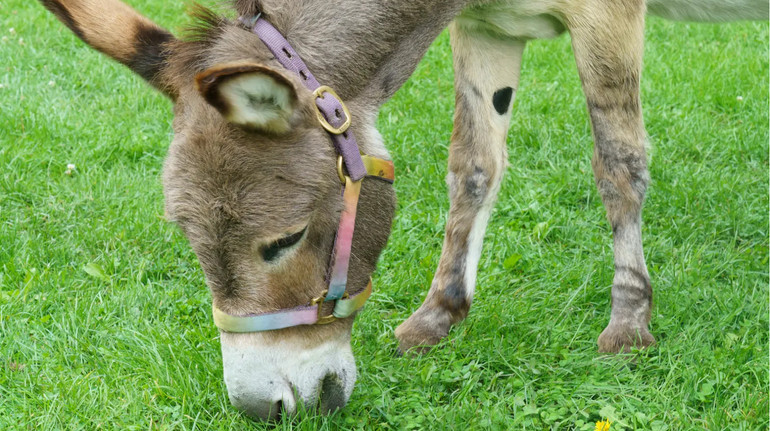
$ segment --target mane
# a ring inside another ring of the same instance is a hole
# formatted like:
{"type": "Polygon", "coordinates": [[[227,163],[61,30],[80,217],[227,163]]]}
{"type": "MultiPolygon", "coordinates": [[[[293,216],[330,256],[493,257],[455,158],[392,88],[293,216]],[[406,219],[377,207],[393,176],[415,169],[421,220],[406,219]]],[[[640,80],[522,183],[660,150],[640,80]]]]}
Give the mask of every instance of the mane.
{"type": "Polygon", "coordinates": [[[183,28],[181,34],[181,40],[186,43],[206,43],[216,39],[221,33],[224,27],[228,25],[230,21],[214,10],[206,7],[198,3],[192,3],[187,13],[192,20],[192,22],[183,28]]]}
{"type": "Polygon", "coordinates": [[[261,0],[231,0],[230,3],[235,10],[242,16],[252,16],[257,14],[264,10],[261,0]]]}
{"type": "Polygon", "coordinates": [[[192,21],[182,28],[179,39],[170,43],[169,51],[174,53],[169,59],[168,74],[171,79],[180,79],[188,80],[203,68],[204,62],[210,47],[214,45],[219,37],[224,33],[225,29],[234,23],[222,14],[214,10],[193,2],[187,12],[192,21]]]}
{"type": "Polygon", "coordinates": [[[170,82],[168,88],[183,88],[194,80],[195,75],[210,67],[218,61],[236,61],[239,56],[257,61],[269,59],[270,54],[261,43],[255,44],[253,38],[245,37],[244,27],[234,16],[249,16],[260,9],[261,0],[226,0],[226,3],[219,3],[213,9],[193,2],[186,11],[191,21],[179,31],[179,38],[166,45],[169,53],[165,76],[170,82]]]}

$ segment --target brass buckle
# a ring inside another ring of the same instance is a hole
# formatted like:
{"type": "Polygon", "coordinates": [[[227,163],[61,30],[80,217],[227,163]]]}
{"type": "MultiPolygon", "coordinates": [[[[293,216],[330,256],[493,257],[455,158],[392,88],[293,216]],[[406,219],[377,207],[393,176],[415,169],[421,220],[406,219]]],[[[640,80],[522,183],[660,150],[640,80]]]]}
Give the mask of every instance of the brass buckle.
{"type": "Polygon", "coordinates": [[[317,117],[323,128],[330,133],[339,135],[345,132],[349,127],[351,123],[351,116],[347,107],[336,92],[331,87],[324,85],[322,85],[313,91],[314,97],[324,99],[323,93],[328,93],[338,100],[346,117],[346,121],[340,127],[336,128],[329,123],[323,115],[318,106],[316,104],[316,111],[317,117]]]}
{"type": "Polygon", "coordinates": [[[332,322],[337,319],[333,314],[326,316],[321,315],[323,303],[325,302],[326,295],[328,294],[328,289],[322,292],[320,296],[311,300],[310,306],[317,305],[317,319],[316,324],[327,324],[332,322]]]}
{"type": "MultiPolygon", "coordinates": [[[[315,324],[325,325],[333,322],[337,320],[338,318],[332,314],[325,316],[321,315],[322,311],[322,307],[328,293],[328,288],[322,292],[320,296],[311,300],[310,306],[317,305],[317,320],[315,324]]],[[[346,291],[341,299],[347,299],[349,296],[346,291]]]]}

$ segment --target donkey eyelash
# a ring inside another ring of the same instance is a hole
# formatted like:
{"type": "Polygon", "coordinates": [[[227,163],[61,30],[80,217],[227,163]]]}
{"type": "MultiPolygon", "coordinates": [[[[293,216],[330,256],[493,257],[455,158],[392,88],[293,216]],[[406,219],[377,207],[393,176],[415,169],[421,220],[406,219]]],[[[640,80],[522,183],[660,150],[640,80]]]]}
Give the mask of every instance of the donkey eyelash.
{"type": "Polygon", "coordinates": [[[298,243],[304,235],[308,227],[304,227],[301,231],[279,239],[261,249],[262,257],[265,262],[272,262],[279,255],[281,251],[298,243]]]}

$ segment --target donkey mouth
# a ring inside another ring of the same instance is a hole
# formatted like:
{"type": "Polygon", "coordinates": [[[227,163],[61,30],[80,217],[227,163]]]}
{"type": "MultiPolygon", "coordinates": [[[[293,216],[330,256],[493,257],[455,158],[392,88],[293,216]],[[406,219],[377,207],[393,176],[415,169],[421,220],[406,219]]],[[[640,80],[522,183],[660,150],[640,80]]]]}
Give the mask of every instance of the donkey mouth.
{"type": "Polygon", "coordinates": [[[331,413],[345,406],[352,392],[356,377],[355,363],[349,341],[349,335],[335,340],[328,340],[310,349],[284,339],[276,343],[264,343],[264,335],[222,333],[221,342],[222,346],[224,379],[232,405],[252,419],[274,421],[284,416],[292,416],[298,411],[314,410],[320,413],[331,413]]]}
{"type": "Polygon", "coordinates": [[[254,394],[230,393],[230,400],[233,405],[244,414],[254,420],[272,422],[280,421],[282,417],[291,417],[305,409],[310,411],[315,410],[323,414],[329,414],[341,409],[346,405],[348,398],[345,389],[345,381],[337,375],[330,373],[320,382],[316,397],[303,400],[297,388],[286,382],[279,383],[280,388],[271,398],[266,400],[260,397],[248,396],[254,394]]]}
{"type": "MultiPolygon", "coordinates": [[[[294,393],[291,386],[282,382],[283,384],[279,383],[280,388],[270,396],[266,398],[257,392],[249,392],[241,390],[230,391],[229,396],[231,404],[247,416],[254,420],[271,421],[279,421],[282,415],[292,415],[296,410],[296,403],[294,393]]],[[[275,384],[271,380],[270,385],[275,384]]]]}

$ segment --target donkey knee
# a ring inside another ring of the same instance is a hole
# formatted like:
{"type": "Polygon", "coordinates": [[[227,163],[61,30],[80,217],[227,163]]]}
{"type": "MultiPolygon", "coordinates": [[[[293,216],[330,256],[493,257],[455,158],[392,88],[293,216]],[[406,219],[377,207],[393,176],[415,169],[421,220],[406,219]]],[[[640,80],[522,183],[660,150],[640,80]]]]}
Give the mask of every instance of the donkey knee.
{"type": "Polygon", "coordinates": [[[611,223],[614,226],[625,221],[626,217],[631,216],[635,218],[639,214],[650,179],[644,148],[630,148],[619,146],[608,146],[596,145],[592,164],[594,169],[597,188],[601,196],[611,223]]]}
{"type": "Polygon", "coordinates": [[[474,166],[471,170],[450,171],[446,178],[446,182],[449,189],[450,200],[462,199],[472,206],[481,206],[489,192],[491,180],[495,173],[485,170],[478,166],[474,166]]]}
{"type": "Polygon", "coordinates": [[[504,171],[506,158],[502,155],[498,157],[493,157],[488,157],[478,161],[467,160],[462,164],[450,163],[449,172],[446,178],[450,199],[452,204],[463,202],[467,206],[477,208],[486,204],[495,197],[500,185],[504,171]]]}

